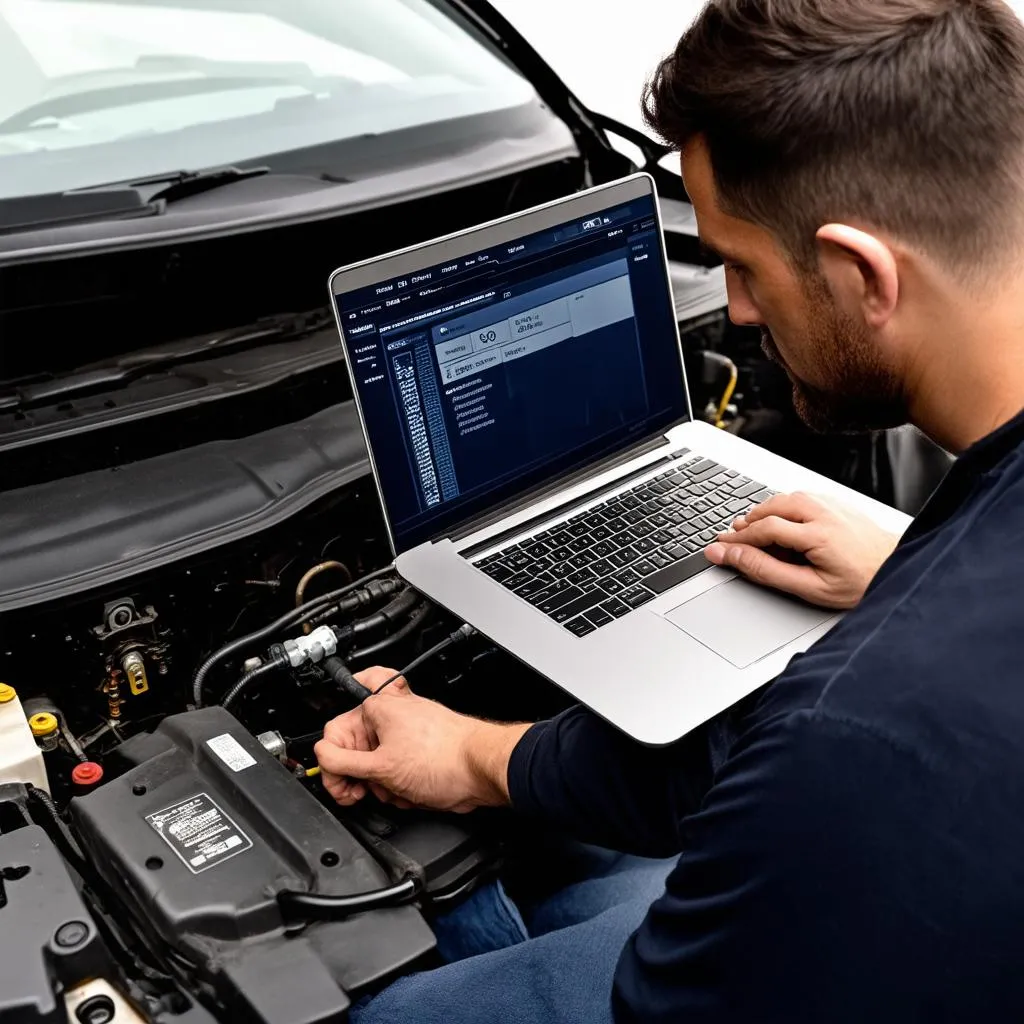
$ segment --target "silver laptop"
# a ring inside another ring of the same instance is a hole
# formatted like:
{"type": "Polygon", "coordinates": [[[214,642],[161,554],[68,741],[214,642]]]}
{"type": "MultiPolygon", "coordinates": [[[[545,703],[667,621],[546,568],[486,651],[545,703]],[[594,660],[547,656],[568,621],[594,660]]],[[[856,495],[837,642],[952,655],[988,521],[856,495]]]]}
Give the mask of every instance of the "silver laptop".
{"type": "Polygon", "coordinates": [[[425,244],[340,269],[330,278],[330,287],[398,572],[405,580],[637,740],[654,745],[674,741],[768,681],[834,624],[836,616],[750,584],[705,561],[703,548],[738,515],[773,492],[803,489],[840,495],[896,531],[905,528],[906,517],[695,418],[689,402],[653,179],[638,175],[425,244]]]}

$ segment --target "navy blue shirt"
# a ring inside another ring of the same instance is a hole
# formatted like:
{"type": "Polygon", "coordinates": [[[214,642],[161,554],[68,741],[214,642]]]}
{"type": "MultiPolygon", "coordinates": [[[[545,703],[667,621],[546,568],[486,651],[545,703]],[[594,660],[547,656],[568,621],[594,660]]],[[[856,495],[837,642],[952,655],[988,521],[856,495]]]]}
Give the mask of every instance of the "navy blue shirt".
{"type": "Polygon", "coordinates": [[[625,948],[616,973],[613,1004],[617,1022],[705,1024],[862,1023],[1024,1020],[1024,413],[965,453],[879,574],[859,607],[741,711],[727,757],[713,769],[704,741],[696,735],[663,749],[641,748],[581,708],[529,730],[513,754],[508,777],[514,807],[571,828],[582,839],[654,857],[681,854],[665,890],[625,948]]]}

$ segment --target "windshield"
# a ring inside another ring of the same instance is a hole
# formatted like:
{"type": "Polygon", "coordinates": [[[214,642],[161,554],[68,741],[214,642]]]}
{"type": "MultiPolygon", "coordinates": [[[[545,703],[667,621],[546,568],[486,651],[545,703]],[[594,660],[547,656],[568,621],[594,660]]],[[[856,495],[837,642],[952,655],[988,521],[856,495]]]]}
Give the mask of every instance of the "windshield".
{"type": "Polygon", "coordinates": [[[175,3],[114,0],[0,0],[0,199],[57,192],[258,160],[273,154],[505,110],[532,102],[536,97],[529,83],[426,0],[179,0],[175,3]]]}

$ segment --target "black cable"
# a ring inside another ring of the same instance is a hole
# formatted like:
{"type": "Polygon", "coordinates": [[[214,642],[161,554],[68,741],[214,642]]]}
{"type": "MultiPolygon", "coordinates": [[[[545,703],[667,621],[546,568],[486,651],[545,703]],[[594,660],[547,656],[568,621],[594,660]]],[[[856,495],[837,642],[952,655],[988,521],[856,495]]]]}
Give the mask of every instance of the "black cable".
{"type": "Polygon", "coordinates": [[[286,890],[278,893],[278,902],[285,919],[297,922],[315,920],[336,920],[358,913],[395,906],[413,900],[418,895],[419,887],[415,878],[408,878],[400,883],[373,891],[350,895],[339,895],[301,892],[286,890]]]}
{"type": "Polygon", "coordinates": [[[429,604],[423,604],[413,612],[406,624],[394,633],[371,645],[353,652],[348,656],[348,660],[354,663],[374,658],[394,645],[402,641],[415,632],[421,625],[424,619],[431,613],[432,609],[429,604]]]}
{"type": "Polygon", "coordinates": [[[448,647],[464,641],[475,633],[474,628],[465,623],[460,628],[416,658],[401,670],[388,679],[372,692],[375,697],[384,689],[448,647]]]}
{"type": "Polygon", "coordinates": [[[402,581],[398,579],[370,580],[365,586],[348,597],[311,615],[307,621],[307,625],[310,630],[339,614],[347,615],[357,612],[364,604],[372,604],[397,592],[407,589],[402,581]]]}
{"type": "Polygon", "coordinates": [[[386,606],[374,614],[365,618],[352,623],[350,635],[357,636],[386,626],[390,626],[412,613],[421,600],[419,593],[408,587],[386,606]]]}
{"type": "Polygon", "coordinates": [[[275,651],[271,659],[255,668],[244,674],[225,695],[221,702],[222,708],[227,709],[250,684],[260,677],[286,668],[289,664],[287,656],[281,651],[275,651]]]}
{"type": "Polygon", "coordinates": [[[193,703],[197,709],[203,706],[203,686],[206,676],[214,666],[237,652],[258,642],[279,631],[302,622],[348,594],[362,587],[368,582],[393,572],[391,565],[369,574],[338,590],[327,593],[283,615],[273,622],[259,630],[236,639],[213,653],[197,668],[193,681],[193,703]]]}
{"type": "Polygon", "coordinates": [[[343,661],[338,656],[328,656],[322,663],[321,668],[325,673],[342,691],[355,700],[360,703],[367,697],[371,695],[371,691],[358,682],[343,661]]]}

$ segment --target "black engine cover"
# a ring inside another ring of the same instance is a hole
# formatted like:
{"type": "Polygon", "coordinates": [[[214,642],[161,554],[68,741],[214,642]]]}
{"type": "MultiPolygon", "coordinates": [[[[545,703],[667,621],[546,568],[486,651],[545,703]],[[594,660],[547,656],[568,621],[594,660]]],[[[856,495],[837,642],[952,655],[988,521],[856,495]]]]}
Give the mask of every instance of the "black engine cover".
{"type": "Polygon", "coordinates": [[[274,1024],[324,1024],[344,1019],[350,995],[377,985],[426,958],[434,948],[433,934],[416,908],[404,907],[366,913],[344,920],[309,925],[298,934],[288,934],[275,895],[285,889],[345,895],[380,889],[391,882],[382,868],[334,817],[227,712],[217,706],[167,718],[145,742],[146,761],[87,796],[72,801],[71,810],[80,835],[98,869],[133,910],[140,925],[183,957],[200,976],[214,985],[218,998],[248,1019],[274,1024]]]}

